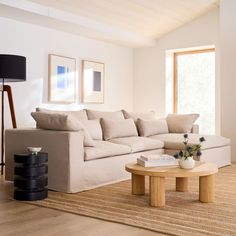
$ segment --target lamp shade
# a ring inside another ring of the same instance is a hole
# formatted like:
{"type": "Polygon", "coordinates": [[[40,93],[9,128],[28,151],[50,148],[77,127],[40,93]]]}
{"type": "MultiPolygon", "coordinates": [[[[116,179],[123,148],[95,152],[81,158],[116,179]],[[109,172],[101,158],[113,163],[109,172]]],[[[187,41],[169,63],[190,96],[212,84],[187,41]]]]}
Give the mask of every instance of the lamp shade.
{"type": "Polygon", "coordinates": [[[18,82],[25,81],[26,79],[26,58],[22,56],[16,55],[0,54],[0,79],[1,83],[4,79],[5,82],[18,82]]]}

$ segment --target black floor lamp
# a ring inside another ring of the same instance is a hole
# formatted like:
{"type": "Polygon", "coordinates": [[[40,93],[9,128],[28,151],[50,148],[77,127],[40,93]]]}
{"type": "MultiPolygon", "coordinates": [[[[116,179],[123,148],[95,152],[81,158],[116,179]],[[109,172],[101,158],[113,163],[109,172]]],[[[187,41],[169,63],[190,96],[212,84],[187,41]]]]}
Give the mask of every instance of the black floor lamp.
{"type": "Polygon", "coordinates": [[[4,161],[4,92],[7,92],[9,103],[10,109],[13,128],[16,128],[16,120],[15,116],[13,100],[12,95],[11,88],[9,85],[5,85],[5,82],[21,82],[26,80],[26,59],[25,57],[16,55],[0,54],[0,82],[2,82],[2,86],[1,91],[2,92],[1,107],[2,114],[1,119],[1,164],[0,162],[1,168],[1,175],[2,173],[3,175],[5,162],[4,161]]]}

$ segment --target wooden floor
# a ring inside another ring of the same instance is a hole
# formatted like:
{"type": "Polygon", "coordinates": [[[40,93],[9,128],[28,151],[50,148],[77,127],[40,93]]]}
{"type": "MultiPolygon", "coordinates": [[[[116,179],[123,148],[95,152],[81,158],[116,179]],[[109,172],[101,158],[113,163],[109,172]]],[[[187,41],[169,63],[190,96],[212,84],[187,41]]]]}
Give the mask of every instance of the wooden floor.
{"type": "Polygon", "coordinates": [[[18,201],[13,200],[13,187],[12,183],[4,181],[3,177],[0,177],[0,236],[43,236],[83,236],[104,236],[108,235],[115,236],[152,236],[163,235],[154,232],[120,224],[108,222],[91,218],[58,211],[31,205],[18,201]]]}

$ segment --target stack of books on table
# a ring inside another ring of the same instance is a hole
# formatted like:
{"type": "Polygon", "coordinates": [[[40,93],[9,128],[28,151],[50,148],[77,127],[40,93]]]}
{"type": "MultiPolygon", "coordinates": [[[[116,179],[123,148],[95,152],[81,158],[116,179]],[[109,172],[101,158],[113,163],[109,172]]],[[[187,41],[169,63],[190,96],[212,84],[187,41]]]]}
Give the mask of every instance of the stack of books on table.
{"type": "Polygon", "coordinates": [[[142,166],[145,167],[151,167],[168,166],[178,166],[178,160],[177,160],[172,156],[165,154],[150,154],[146,155],[144,154],[137,158],[137,164],[142,166]]]}

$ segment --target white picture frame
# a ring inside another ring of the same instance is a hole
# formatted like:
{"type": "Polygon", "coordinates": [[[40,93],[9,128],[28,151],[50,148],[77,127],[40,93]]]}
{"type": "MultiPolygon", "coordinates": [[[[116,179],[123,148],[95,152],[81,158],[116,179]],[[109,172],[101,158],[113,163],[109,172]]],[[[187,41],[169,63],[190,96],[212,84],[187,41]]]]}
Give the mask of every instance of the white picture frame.
{"type": "Polygon", "coordinates": [[[81,97],[82,103],[104,103],[104,86],[105,68],[105,64],[101,62],[82,60],[82,72],[81,93],[81,97]]]}
{"type": "Polygon", "coordinates": [[[48,101],[52,103],[75,103],[76,101],[76,72],[77,74],[76,67],[76,60],[77,59],[53,54],[49,54],[49,59],[48,57],[49,65],[49,71],[48,69],[49,76],[48,83],[49,81],[48,88],[48,101]]]}

